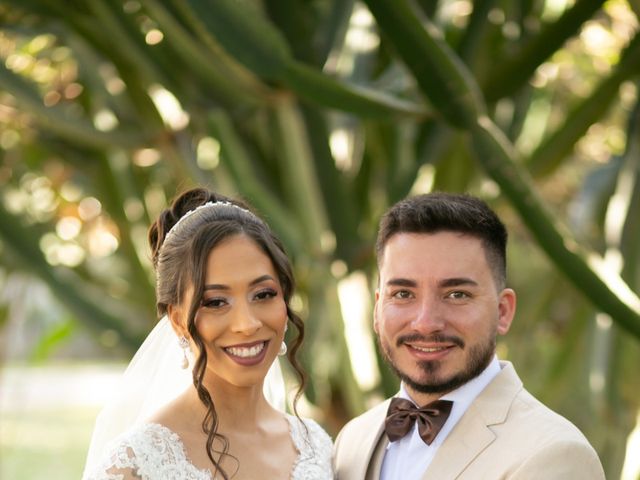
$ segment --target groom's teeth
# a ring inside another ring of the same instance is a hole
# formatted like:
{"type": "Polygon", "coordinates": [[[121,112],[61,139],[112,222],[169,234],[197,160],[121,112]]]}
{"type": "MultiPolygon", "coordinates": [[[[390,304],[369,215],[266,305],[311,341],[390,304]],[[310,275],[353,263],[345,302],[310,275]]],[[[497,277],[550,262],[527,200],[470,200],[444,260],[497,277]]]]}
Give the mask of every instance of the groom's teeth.
{"type": "Polygon", "coordinates": [[[446,349],[446,347],[441,347],[433,348],[423,347],[413,346],[413,348],[420,351],[429,353],[434,352],[441,351],[446,349]]]}
{"type": "Polygon", "coordinates": [[[252,347],[247,348],[243,347],[229,347],[225,349],[228,353],[234,356],[240,357],[244,358],[253,357],[259,354],[265,347],[265,342],[259,344],[252,347]]]}

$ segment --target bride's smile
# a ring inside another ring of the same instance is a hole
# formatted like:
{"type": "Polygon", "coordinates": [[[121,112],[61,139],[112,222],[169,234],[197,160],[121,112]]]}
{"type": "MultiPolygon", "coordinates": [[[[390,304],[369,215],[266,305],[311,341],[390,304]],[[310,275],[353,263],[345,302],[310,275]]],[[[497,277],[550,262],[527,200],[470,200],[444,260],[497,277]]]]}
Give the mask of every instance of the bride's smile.
{"type": "Polygon", "coordinates": [[[263,352],[265,347],[268,343],[268,341],[260,341],[249,345],[239,345],[227,347],[224,348],[227,353],[232,357],[249,358],[253,359],[259,355],[263,352]]]}

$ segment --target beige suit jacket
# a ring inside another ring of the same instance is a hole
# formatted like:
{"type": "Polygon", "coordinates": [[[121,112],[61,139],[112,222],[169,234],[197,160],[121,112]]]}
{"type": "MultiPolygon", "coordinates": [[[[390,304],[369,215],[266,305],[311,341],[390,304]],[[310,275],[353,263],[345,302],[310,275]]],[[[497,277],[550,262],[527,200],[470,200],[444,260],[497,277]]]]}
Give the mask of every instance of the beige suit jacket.
{"type": "MultiPolygon", "coordinates": [[[[582,433],[571,423],[545,406],[525,390],[511,363],[502,361],[502,370],[474,401],[441,445],[422,480],[445,480],[454,479],[477,480],[531,480],[535,479],[554,480],[605,480],[604,473],[597,454],[582,433]]],[[[334,447],[334,465],[337,480],[378,480],[387,440],[383,427],[389,399],[346,424],[339,434],[334,447]]]]}

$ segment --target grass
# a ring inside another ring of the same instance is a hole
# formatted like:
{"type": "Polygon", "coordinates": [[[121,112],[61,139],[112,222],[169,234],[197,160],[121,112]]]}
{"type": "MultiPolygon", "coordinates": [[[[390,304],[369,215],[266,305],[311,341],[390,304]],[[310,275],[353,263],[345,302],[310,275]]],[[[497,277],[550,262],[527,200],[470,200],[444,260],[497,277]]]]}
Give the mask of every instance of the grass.
{"type": "Polygon", "coordinates": [[[59,408],[34,411],[2,412],[0,432],[0,479],[45,479],[49,480],[81,478],[86,453],[97,410],[93,409],[76,407],[74,408],[59,408]]]}
{"type": "Polygon", "coordinates": [[[0,371],[0,479],[14,480],[57,480],[80,479],[81,477],[94,423],[102,402],[114,388],[122,370],[123,365],[95,364],[78,364],[18,365],[4,366],[0,371]]]}

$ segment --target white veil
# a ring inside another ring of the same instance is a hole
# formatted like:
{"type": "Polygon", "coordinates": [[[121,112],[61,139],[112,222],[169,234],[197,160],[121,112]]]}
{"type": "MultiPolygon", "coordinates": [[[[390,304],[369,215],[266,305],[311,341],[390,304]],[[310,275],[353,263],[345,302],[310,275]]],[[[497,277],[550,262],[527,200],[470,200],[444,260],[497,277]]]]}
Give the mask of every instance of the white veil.
{"type": "MultiPolygon", "coordinates": [[[[108,443],[120,434],[137,424],[142,422],[185,390],[192,382],[191,368],[181,369],[183,352],[179,345],[177,336],[171,326],[168,319],[165,315],[147,337],[127,367],[117,388],[97,417],[85,465],[84,477],[93,471],[98,465],[108,443]]],[[[268,372],[264,382],[265,397],[273,407],[281,411],[285,411],[285,387],[282,372],[277,358],[268,372]]],[[[192,358],[189,365],[193,365],[192,358]]]]}

